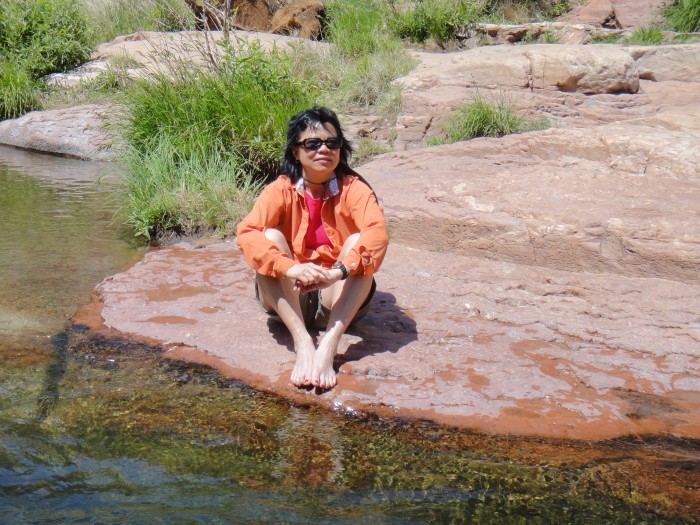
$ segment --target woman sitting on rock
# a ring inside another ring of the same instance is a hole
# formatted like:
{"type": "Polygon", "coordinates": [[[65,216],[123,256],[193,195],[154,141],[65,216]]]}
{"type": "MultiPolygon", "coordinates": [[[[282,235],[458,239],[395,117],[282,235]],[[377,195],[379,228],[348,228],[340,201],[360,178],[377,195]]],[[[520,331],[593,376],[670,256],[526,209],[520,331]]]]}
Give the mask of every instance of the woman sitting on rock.
{"type": "Polygon", "coordinates": [[[256,272],[256,297],[266,312],[286,325],[292,335],[297,356],[290,380],[298,387],[314,386],[329,390],[338,383],[333,363],[341,336],[350,324],[365,314],[376,286],[372,275],[379,269],[387,248],[388,240],[383,212],[372,189],[347,163],[353,149],[345,138],[336,114],[328,108],[315,107],[300,112],[289,120],[281,175],[264,189],[251,211],[238,226],[237,241],[247,261],[256,272]],[[317,349],[306,327],[327,329],[317,349]]]}

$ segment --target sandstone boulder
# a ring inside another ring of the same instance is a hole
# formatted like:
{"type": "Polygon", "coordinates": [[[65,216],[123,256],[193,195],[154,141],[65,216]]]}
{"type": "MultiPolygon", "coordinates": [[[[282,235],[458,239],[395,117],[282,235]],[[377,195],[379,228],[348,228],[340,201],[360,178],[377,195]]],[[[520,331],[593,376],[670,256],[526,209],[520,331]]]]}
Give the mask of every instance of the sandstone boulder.
{"type": "Polygon", "coordinates": [[[652,276],[690,283],[700,284],[700,179],[696,167],[700,161],[699,133],[675,132],[634,123],[608,125],[593,129],[557,129],[493,139],[480,139],[444,146],[383,155],[365,168],[375,175],[371,182],[384,201],[392,240],[408,246],[575,272],[609,272],[631,276],[652,276]]]}
{"type": "Polygon", "coordinates": [[[529,46],[524,53],[530,63],[531,87],[538,89],[556,89],[567,92],[577,92],[587,94],[614,93],[637,93],[639,86],[639,74],[633,59],[628,53],[613,46],[601,46],[594,48],[588,46],[543,45],[539,46],[529,46]]]}
{"type": "Polygon", "coordinates": [[[657,81],[671,81],[700,82],[700,44],[689,44],[685,45],[651,46],[632,46],[625,48],[635,61],[640,77],[657,81]]]}
{"type": "Polygon", "coordinates": [[[272,20],[272,32],[304,38],[311,39],[315,39],[319,37],[321,32],[321,26],[320,19],[324,10],[323,3],[318,0],[303,0],[289,4],[276,12],[272,20]]]}
{"type": "Polygon", "coordinates": [[[210,0],[205,3],[201,0],[185,0],[198,21],[198,28],[218,31],[224,29],[226,25],[230,28],[259,31],[267,31],[271,25],[272,13],[270,5],[264,0],[248,0],[241,2],[230,2],[228,13],[225,0],[210,0]]]}
{"type": "Polygon", "coordinates": [[[0,143],[32,150],[83,159],[100,160],[107,160],[113,157],[112,147],[116,137],[106,126],[107,120],[117,109],[98,105],[89,104],[54,110],[31,112],[19,118],[0,122],[0,143]]]}

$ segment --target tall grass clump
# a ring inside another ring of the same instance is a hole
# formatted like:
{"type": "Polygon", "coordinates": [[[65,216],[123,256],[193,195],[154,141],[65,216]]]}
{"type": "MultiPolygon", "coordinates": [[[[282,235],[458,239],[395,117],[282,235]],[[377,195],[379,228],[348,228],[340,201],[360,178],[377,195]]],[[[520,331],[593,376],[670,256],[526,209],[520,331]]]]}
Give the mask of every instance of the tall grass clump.
{"type": "Polygon", "coordinates": [[[127,156],[126,164],[129,175],[126,179],[126,224],[136,237],[147,239],[159,238],[173,232],[186,235],[215,230],[231,231],[250,209],[261,187],[261,183],[252,177],[243,158],[234,152],[221,151],[213,145],[203,146],[201,150],[191,151],[186,155],[179,149],[170,136],[164,134],[157,138],[150,149],[142,153],[133,152],[127,156]]]}
{"type": "Polygon", "coordinates": [[[663,11],[663,15],[667,20],[672,30],[678,32],[700,32],[700,0],[675,0],[672,4],[668,5],[663,11]]]}
{"type": "Polygon", "coordinates": [[[16,62],[9,60],[2,60],[0,63],[0,120],[16,118],[27,112],[40,107],[40,99],[39,95],[41,88],[38,82],[31,77],[29,73],[16,62]]]}
{"type": "Polygon", "coordinates": [[[91,22],[90,35],[91,41],[95,46],[101,43],[113,40],[117,36],[129,34],[140,31],[174,31],[194,29],[195,25],[194,15],[185,2],[180,0],[82,0],[85,4],[85,9],[89,14],[91,22]]]}
{"type": "Polygon", "coordinates": [[[488,3],[484,1],[466,0],[406,0],[392,4],[392,11],[390,17],[390,28],[400,39],[407,39],[413,42],[423,43],[430,39],[441,45],[455,38],[460,27],[476,21],[487,13],[488,3]]]}
{"type": "Polygon", "coordinates": [[[293,53],[295,74],[321,87],[322,102],[342,112],[359,112],[370,111],[389,117],[398,110],[399,88],[391,83],[414,67],[415,62],[407,53],[400,42],[388,29],[385,5],[373,0],[333,0],[325,5],[325,15],[323,37],[330,45],[329,49],[316,49],[309,46],[298,46],[293,53]]]}
{"type": "Polygon", "coordinates": [[[635,30],[624,38],[623,40],[625,44],[636,45],[658,45],[664,43],[664,37],[662,31],[655,27],[642,27],[635,30]]]}
{"type": "Polygon", "coordinates": [[[502,94],[499,99],[492,102],[484,98],[481,94],[477,94],[471,102],[460,107],[453,111],[448,120],[446,133],[448,142],[455,142],[480,137],[500,137],[510,134],[547,128],[552,124],[546,119],[530,119],[518,115],[514,107],[502,94]]]}
{"type": "Polygon", "coordinates": [[[229,46],[217,64],[204,68],[186,63],[180,63],[135,84],[125,92],[126,116],[122,126],[132,172],[129,178],[129,196],[137,192],[141,197],[129,197],[127,215],[138,236],[150,238],[167,230],[191,231],[212,226],[210,220],[199,224],[190,217],[206,217],[203,210],[218,207],[201,196],[210,194],[211,199],[218,199],[211,190],[217,186],[201,186],[201,194],[188,196],[193,190],[188,184],[174,189],[168,176],[177,166],[177,181],[201,178],[200,170],[209,175],[217,170],[200,168],[204,164],[224,165],[230,173],[243,171],[254,180],[265,180],[275,175],[281,150],[286,138],[286,124],[291,115],[313,104],[316,92],[314,86],[301,81],[291,74],[291,63],[286,55],[276,50],[265,51],[256,43],[239,42],[237,47],[229,46]],[[165,204],[161,212],[143,213],[150,198],[165,204]],[[184,212],[184,205],[188,200],[201,210],[184,212]],[[165,163],[169,151],[172,159],[165,163]],[[135,186],[131,185],[134,180],[141,181],[135,186]],[[167,195],[178,194],[178,199],[167,195]]]}

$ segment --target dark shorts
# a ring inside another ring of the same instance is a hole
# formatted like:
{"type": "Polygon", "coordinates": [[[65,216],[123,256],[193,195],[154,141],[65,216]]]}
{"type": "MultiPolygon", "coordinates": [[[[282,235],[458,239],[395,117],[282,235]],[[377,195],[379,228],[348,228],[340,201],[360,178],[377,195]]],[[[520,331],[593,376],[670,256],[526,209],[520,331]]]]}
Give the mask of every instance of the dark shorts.
{"type": "MultiPolygon", "coordinates": [[[[312,292],[301,294],[299,295],[301,310],[306,326],[319,329],[326,329],[330,318],[330,310],[323,305],[321,298],[321,290],[316,290],[312,292]]],[[[376,290],[376,282],[373,278],[370,291],[350,323],[351,325],[364,316],[369,309],[370,302],[376,290]]],[[[255,284],[255,296],[259,307],[275,321],[282,322],[281,318],[277,315],[275,311],[271,311],[264,307],[260,301],[258,289],[258,278],[256,273],[255,284]]]]}

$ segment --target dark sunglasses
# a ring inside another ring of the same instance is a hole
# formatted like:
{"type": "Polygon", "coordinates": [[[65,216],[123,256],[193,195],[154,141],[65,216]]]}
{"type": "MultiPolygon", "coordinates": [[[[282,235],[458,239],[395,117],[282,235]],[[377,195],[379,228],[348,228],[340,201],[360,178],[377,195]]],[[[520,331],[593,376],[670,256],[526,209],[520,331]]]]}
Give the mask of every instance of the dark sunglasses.
{"type": "Polygon", "coordinates": [[[319,150],[324,143],[328,149],[332,150],[336,150],[341,148],[342,144],[342,139],[335,137],[330,137],[324,141],[318,138],[309,138],[302,141],[296,143],[297,146],[301,146],[305,149],[314,151],[319,150]]]}

